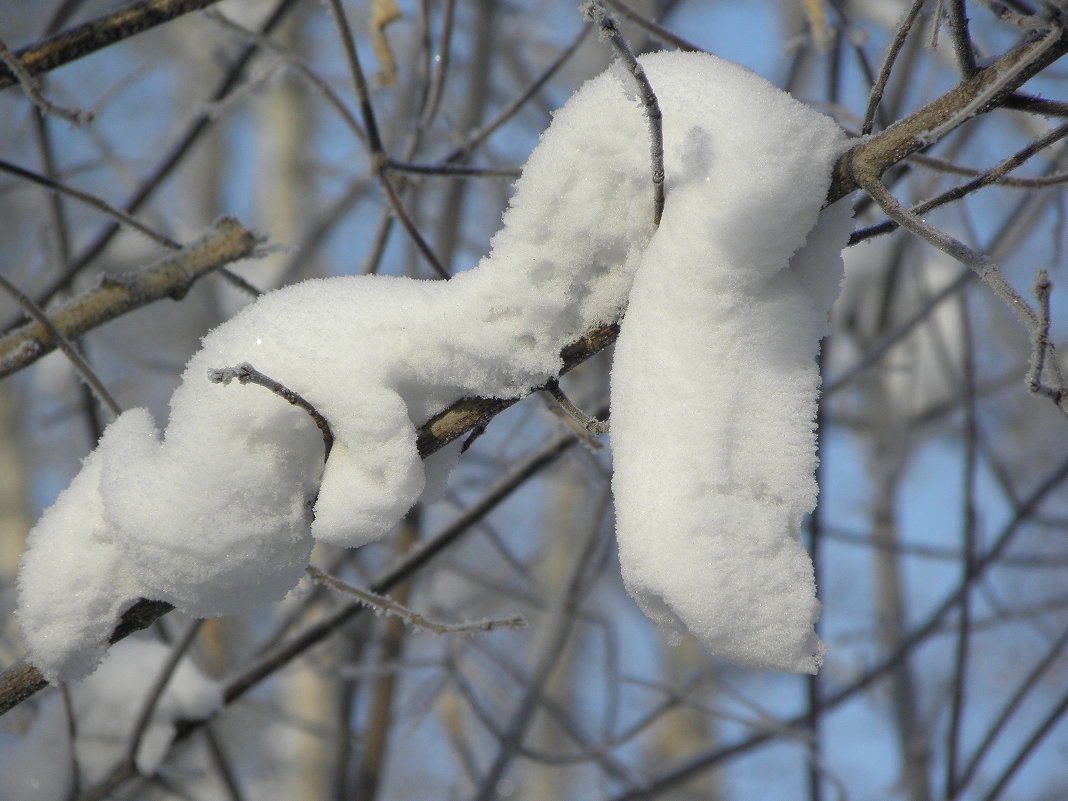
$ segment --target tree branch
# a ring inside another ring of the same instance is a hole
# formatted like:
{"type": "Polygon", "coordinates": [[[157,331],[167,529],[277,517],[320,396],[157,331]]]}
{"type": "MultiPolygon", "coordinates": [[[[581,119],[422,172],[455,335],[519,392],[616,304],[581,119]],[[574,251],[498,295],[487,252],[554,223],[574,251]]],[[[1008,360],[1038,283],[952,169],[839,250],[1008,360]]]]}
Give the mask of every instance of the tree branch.
{"type": "MultiPolygon", "coordinates": [[[[67,339],[73,339],[130,311],[166,297],[181,299],[195,282],[204,275],[222,266],[250,256],[263,239],[246,229],[233,217],[225,217],[217,221],[209,232],[197,242],[149,267],[117,278],[104,278],[99,286],[49,311],[52,323],[67,339]]],[[[0,379],[28,366],[56,348],[58,343],[40,322],[29,322],[0,338],[0,379]]]]}
{"type": "MultiPolygon", "coordinates": [[[[220,0],[144,0],[120,7],[111,13],[16,51],[14,55],[28,76],[32,76],[49,71],[188,13],[213,5],[220,0]]],[[[19,82],[18,77],[7,65],[0,64],[0,91],[19,82]]]]}
{"type": "Polygon", "coordinates": [[[876,136],[861,143],[840,158],[834,169],[827,199],[828,204],[848,195],[859,187],[853,170],[859,165],[879,177],[890,167],[931,144],[931,134],[936,131],[943,136],[973,117],[998,107],[1028,80],[1068,52],[1068,32],[1059,26],[1051,29],[1049,36],[1029,39],[934,100],[888,127],[876,136]]]}

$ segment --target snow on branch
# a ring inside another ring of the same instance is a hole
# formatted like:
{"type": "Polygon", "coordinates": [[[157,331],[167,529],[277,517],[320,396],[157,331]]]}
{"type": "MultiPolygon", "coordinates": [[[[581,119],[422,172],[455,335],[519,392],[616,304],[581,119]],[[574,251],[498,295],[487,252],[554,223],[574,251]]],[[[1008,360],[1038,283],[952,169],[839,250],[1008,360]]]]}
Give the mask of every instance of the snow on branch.
{"type": "MultiPolygon", "coordinates": [[[[642,609],[663,626],[692,633],[712,651],[741,664],[812,673],[823,650],[812,629],[818,612],[811,564],[799,543],[799,522],[815,503],[815,399],[819,378],[814,360],[840,276],[840,253],[851,224],[844,204],[821,212],[833,165],[848,143],[838,126],[739,66],[702,54],[662,53],[641,57],[663,114],[663,186],[671,199],[657,228],[649,191],[648,103],[631,89],[632,76],[614,68],[583,86],[557,114],[526,166],[488,257],[446,282],[366,275],[306,282],[266,294],[205,337],[171,400],[171,415],[163,432],[145,409],[128,410],[109,426],[80,473],[35,526],[20,574],[19,616],[31,659],[49,680],[75,678],[93,671],[120,616],[140,597],[172,605],[195,617],[240,612],[282,597],[303,575],[314,540],[354,547],[380,538],[419,500],[427,481],[422,458],[442,444],[440,425],[470,424],[556,377],[587,348],[609,339],[626,308],[612,379],[614,486],[623,577],[642,609]],[[333,445],[324,464],[320,420],[329,422],[333,445]],[[290,401],[284,404],[251,384],[264,384],[290,401]],[[257,366],[218,372],[224,364],[257,366]]],[[[432,457],[448,466],[456,448],[432,457]]]]}

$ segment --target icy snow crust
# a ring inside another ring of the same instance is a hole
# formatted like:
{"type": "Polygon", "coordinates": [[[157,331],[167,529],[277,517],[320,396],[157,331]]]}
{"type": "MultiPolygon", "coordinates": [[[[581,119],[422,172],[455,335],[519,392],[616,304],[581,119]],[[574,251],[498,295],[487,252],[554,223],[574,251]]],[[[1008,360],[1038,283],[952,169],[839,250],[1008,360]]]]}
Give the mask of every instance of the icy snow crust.
{"type": "Polygon", "coordinates": [[[838,280],[845,214],[834,214],[833,244],[812,246],[811,265],[790,271],[786,264],[816,222],[832,162],[845,146],[838,126],[742,68],[707,55],[663,53],[642,58],[664,116],[667,202],[661,226],[653,235],[648,136],[642,109],[625,72],[614,69],[585,84],[557,114],[528,161],[488,257],[448,282],[369,276],[310,281],[268,294],[205,337],[172,399],[169,424],[161,435],[146,409],[129,410],[109,427],[81,472],[34,527],[20,577],[20,618],[31,659],[50,680],[83,677],[96,666],[118,614],[138,597],[166,600],[194,616],[232,614],[279,598],[299,580],[314,539],[355,547],[385,534],[421,495],[426,478],[415,446],[417,425],[462,396],[514,397],[560,372],[560,349],[590,328],[617,318],[638,275],[620,340],[613,386],[613,436],[621,557],[627,586],[657,621],[680,620],[712,650],[738,662],[814,671],[820,649],[811,629],[817,613],[810,563],[796,539],[798,523],[815,502],[813,420],[817,375],[812,361],[838,280]],[[322,439],[308,416],[260,387],[209,383],[208,370],[246,362],[308,399],[331,424],[336,443],[324,468],[322,439]]]}

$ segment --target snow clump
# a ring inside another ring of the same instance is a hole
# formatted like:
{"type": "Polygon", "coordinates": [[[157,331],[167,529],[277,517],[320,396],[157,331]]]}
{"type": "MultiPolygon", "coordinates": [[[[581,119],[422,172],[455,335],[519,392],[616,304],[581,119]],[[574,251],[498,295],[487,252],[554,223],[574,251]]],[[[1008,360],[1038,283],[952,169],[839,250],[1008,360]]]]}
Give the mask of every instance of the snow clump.
{"type": "Polygon", "coordinates": [[[80,678],[94,670],[120,613],[139,598],[164,600],[195,616],[237,613],[282,597],[300,578],[315,539],[353,548],[383,536],[421,496],[426,479],[416,446],[416,427],[463,396],[513,397],[560,373],[560,350],[589,329],[618,319],[638,274],[621,335],[612,390],[617,505],[623,578],[644,609],[659,622],[686,626],[712,651],[744,664],[814,672],[822,649],[812,630],[817,610],[810,562],[798,542],[799,519],[815,504],[813,419],[818,377],[813,360],[838,283],[848,213],[834,208],[816,225],[833,163],[846,144],[839,127],[743,68],[702,53],[659,53],[641,59],[663,111],[667,202],[659,229],[654,229],[647,124],[630,76],[618,66],[585,84],[556,115],[525,167],[488,256],[447,282],[370,275],[308,281],[269,293],[209,334],[185,370],[163,432],[144,408],[127,411],[111,424],[77,476],[33,529],[21,569],[19,615],[31,660],[50,681],[80,678]],[[322,438],[308,415],[259,386],[211,383],[208,371],[244,362],[304,397],[329,421],[336,441],[324,466],[322,438]]]}

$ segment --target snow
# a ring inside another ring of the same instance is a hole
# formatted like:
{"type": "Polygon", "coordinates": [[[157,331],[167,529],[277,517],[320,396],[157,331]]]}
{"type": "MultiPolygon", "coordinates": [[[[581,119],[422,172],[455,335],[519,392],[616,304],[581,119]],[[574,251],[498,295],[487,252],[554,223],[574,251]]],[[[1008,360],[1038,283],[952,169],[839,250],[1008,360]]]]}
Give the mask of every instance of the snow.
{"type": "MultiPolygon", "coordinates": [[[[93,676],[69,687],[77,726],[76,752],[83,789],[103,780],[113,767],[125,759],[142,706],[170,656],[170,649],[159,642],[128,640],[115,646],[93,676]]],[[[62,801],[68,797],[72,779],[70,759],[60,756],[69,753],[69,734],[61,696],[57,692],[43,701],[30,728],[21,736],[0,732],[0,798],[27,801],[62,801]]],[[[143,776],[155,773],[173,738],[177,720],[206,718],[222,705],[221,685],[204,677],[190,662],[181,660],[156,705],[142,738],[136,757],[137,769],[143,776]]]]}
{"type": "Polygon", "coordinates": [[[801,520],[816,504],[814,419],[819,378],[815,358],[842,275],[841,251],[850,230],[850,208],[841,202],[824,213],[814,231],[833,162],[844,148],[845,137],[835,124],[742,69],[706,62],[686,75],[706,87],[700,105],[686,113],[669,102],[685,95],[664,77],[653,83],[664,107],[667,164],[668,197],[663,219],[637,270],[612,369],[613,485],[621,566],[627,587],[646,613],[665,628],[691,631],[710,651],[738,664],[815,673],[825,650],[812,629],[819,612],[811,563],[799,541],[801,520]]]}
{"type": "MultiPolygon", "coordinates": [[[[446,283],[370,275],[310,281],[269,293],[208,335],[186,368],[162,433],[145,409],[129,410],[112,423],[81,473],[37,523],[20,578],[19,615],[31,659],[50,680],[85,676],[106,649],[106,634],[122,608],[140,597],[164,600],[198,617],[235,613],[279,598],[298,581],[315,539],[353,548],[386,534],[426,489],[427,479],[415,445],[417,426],[462,396],[515,397],[560,372],[560,349],[590,328],[619,318],[636,272],[639,279],[624,326],[613,401],[621,550],[627,584],[654,617],[676,616],[716,652],[747,664],[813,670],[812,622],[816,608],[810,566],[796,539],[800,517],[815,502],[812,420],[817,379],[812,361],[837,281],[839,243],[819,237],[813,257],[791,272],[786,264],[814,224],[843,135],[837,126],[740,67],[705,55],[664,53],[641,59],[663,110],[668,198],[662,225],[654,233],[647,129],[640,103],[625,71],[612,69],[584,85],[556,115],[527,164],[488,257],[446,283]],[[258,385],[212,384],[208,372],[244,362],[301,395],[329,421],[336,441],[324,466],[322,438],[308,415],[258,385]],[[670,564],[687,566],[673,588],[670,564]],[[670,514],[658,496],[684,505],[670,514]],[[656,439],[641,431],[655,418],[656,439]]],[[[845,216],[837,211],[825,227],[837,237],[845,216]]],[[[432,491],[440,492],[442,466],[433,469],[432,491]]]]}

